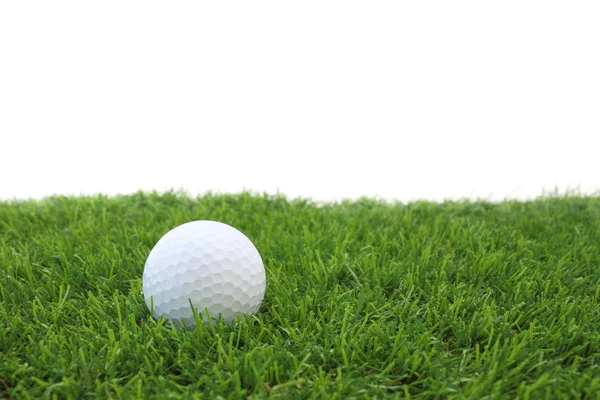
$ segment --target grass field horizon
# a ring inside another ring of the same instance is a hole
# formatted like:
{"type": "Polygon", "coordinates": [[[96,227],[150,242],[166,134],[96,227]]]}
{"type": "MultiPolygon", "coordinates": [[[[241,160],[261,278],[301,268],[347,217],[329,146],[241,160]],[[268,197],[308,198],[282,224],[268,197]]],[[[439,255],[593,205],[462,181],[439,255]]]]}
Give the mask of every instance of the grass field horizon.
{"type": "Polygon", "coordinates": [[[257,194],[187,196],[180,192],[140,193],[118,196],[54,196],[38,200],[0,201],[0,397],[15,398],[268,398],[524,398],[594,398],[600,391],[600,196],[550,195],[527,201],[461,201],[396,203],[366,198],[329,203],[257,194]],[[260,311],[233,324],[200,325],[193,330],[176,329],[164,320],[151,318],[142,294],[142,271],[149,252],[164,233],[185,222],[204,219],[217,220],[238,228],[254,242],[264,260],[268,287],[260,311]]]}

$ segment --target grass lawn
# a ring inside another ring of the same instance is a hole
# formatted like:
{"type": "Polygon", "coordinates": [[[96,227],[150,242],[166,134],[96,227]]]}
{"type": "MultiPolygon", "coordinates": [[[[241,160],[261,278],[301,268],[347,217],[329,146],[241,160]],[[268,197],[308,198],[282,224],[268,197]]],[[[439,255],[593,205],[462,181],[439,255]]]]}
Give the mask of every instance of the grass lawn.
{"type": "Polygon", "coordinates": [[[495,204],[472,202],[389,204],[368,200],[321,206],[305,201],[247,194],[190,198],[177,193],[139,194],[119,197],[53,197],[40,201],[0,202],[0,398],[144,398],[159,397],[210,398],[448,398],[595,398],[600,392],[600,198],[571,196],[495,204]],[[267,292],[259,314],[232,325],[199,326],[190,332],[151,318],[143,298],[141,276],[148,252],[162,235],[179,224],[198,219],[218,220],[237,227],[252,240],[261,253],[267,272],[267,292]]]}

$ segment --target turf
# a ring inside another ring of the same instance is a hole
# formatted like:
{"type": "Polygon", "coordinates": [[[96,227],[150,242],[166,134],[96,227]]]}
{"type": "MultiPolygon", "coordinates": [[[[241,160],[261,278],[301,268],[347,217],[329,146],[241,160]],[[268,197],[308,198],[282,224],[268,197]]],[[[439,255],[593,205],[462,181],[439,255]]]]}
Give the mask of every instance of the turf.
{"type": "Polygon", "coordinates": [[[329,205],[246,193],[231,196],[207,195],[195,199],[178,193],[138,194],[118,197],[52,197],[40,201],[0,202],[0,397],[17,398],[219,398],[450,398],[595,398],[600,389],[600,197],[549,197],[527,202],[464,202],[389,204],[366,199],[329,205]],[[159,238],[176,225],[196,219],[214,219],[233,225],[248,235],[261,252],[267,271],[267,293],[259,313],[231,325],[198,326],[195,330],[176,329],[164,320],[155,321],[149,314],[141,290],[141,277],[146,256],[159,238]]]}

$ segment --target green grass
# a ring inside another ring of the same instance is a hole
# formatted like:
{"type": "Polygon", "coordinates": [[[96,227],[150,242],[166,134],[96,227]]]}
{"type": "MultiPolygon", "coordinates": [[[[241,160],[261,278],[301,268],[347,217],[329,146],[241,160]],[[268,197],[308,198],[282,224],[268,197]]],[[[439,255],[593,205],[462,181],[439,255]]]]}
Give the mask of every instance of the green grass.
{"type": "Polygon", "coordinates": [[[529,202],[465,202],[389,204],[368,200],[321,206],[308,201],[244,194],[233,196],[208,195],[194,199],[176,193],[140,194],[118,197],[54,197],[36,202],[0,202],[0,398],[149,398],[153,396],[195,398],[408,398],[595,398],[600,391],[600,197],[549,197],[529,202]],[[200,326],[190,332],[150,318],[141,291],[141,277],[146,256],[159,238],[171,228],[197,218],[219,220],[239,228],[257,245],[267,268],[267,293],[260,312],[233,325],[200,326]]]}

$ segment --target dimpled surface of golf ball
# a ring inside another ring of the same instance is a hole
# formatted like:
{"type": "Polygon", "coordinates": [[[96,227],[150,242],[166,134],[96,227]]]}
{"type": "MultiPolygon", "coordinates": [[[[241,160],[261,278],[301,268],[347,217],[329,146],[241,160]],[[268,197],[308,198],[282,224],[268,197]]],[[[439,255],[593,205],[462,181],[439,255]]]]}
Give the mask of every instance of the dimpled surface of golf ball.
{"type": "Polygon", "coordinates": [[[153,312],[155,318],[162,316],[172,321],[178,327],[182,319],[188,328],[196,325],[192,306],[198,310],[198,315],[206,324],[208,320],[205,310],[208,310],[211,319],[220,317],[226,322],[231,322],[237,319],[238,314],[251,314],[257,312],[262,302],[266,287],[266,279],[264,266],[258,250],[246,236],[236,229],[223,223],[212,221],[195,221],[178,226],[163,236],[151,251],[145,265],[143,275],[143,292],[146,303],[153,312]]]}

